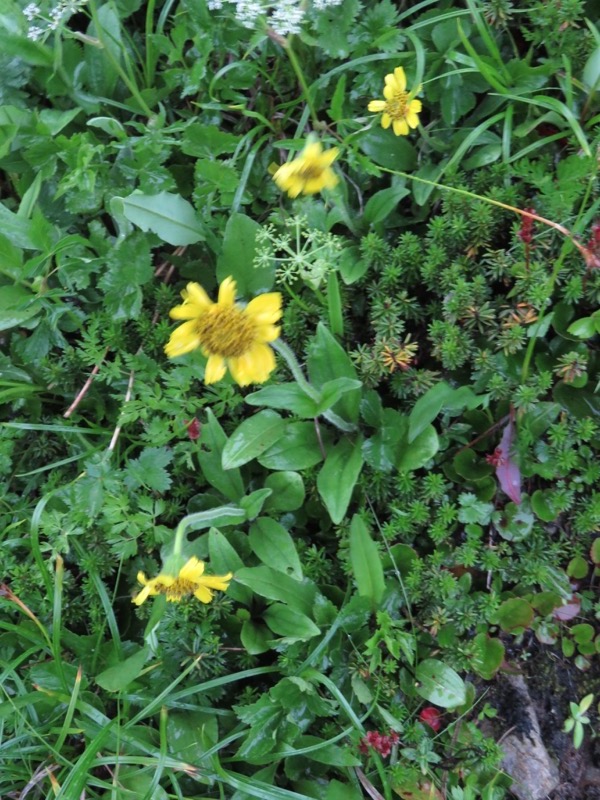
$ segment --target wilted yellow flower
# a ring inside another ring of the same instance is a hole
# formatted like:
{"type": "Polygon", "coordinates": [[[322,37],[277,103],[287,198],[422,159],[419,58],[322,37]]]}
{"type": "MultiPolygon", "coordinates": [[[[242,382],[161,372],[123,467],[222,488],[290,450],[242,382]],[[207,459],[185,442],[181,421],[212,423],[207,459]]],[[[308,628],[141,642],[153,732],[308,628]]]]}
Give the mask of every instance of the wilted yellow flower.
{"type": "Polygon", "coordinates": [[[205,373],[205,383],[210,384],[222,380],[228,367],[234,380],[241,386],[266,382],[276,365],[273,349],[267,344],[279,338],[280,329],[276,324],[281,318],[281,293],[268,293],[260,295],[244,306],[235,302],[236,282],[229,276],[220,285],[217,303],[212,302],[205,291],[198,283],[190,282],[182,293],[184,303],[171,309],[170,316],[174,319],[186,321],[173,332],[165,348],[166,354],[171,358],[179,356],[198,348],[208,357],[205,373]]]}
{"type": "Polygon", "coordinates": [[[337,148],[333,148],[327,151],[323,151],[320,142],[308,142],[303,150],[295,159],[280,166],[272,177],[279,188],[293,198],[301,194],[309,195],[317,193],[326,188],[334,188],[338,182],[338,178],[331,167],[339,152],[337,148]]]}
{"type": "Polygon", "coordinates": [[[374,100],[369,103],[368,110],[372,112],[383,112],[381,120],[382,127],[387,130],[392,124],[395,135],[408,135],[410,128],[416,128],[419,122],[418,115],[422,108],[421,101],[412,98],[419,92],[421,87],[414,88],[409,94],[406,90],[406,77],[403,67],[397,67],[392,74],[385,75],[384,100],[374,100]]]}
{"type": "Polygon", "coordinates": [[[134,603],[139,606],[150,596],[164,594],[168,602],[179,602],[185,597],[193,595],[203,603],[210,603],[216,590],[226,591],[232,576],[232,572],[222,576],[204,576],[205,563],[192,556],[182,567],[176,576],[161,572],[156,578],[147,579],[143,572],[138,572],[137,579],[144,587],[133,599],[134,603]]]}

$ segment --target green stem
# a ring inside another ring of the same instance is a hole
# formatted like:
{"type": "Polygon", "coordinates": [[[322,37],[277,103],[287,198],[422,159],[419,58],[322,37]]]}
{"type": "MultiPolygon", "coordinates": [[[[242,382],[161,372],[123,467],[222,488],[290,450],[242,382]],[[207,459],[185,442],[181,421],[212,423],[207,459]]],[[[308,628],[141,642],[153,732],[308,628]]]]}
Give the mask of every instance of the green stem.
{"type": "Polygon", "coordinates": [[[90,3],[90,10],[95,29],[96,37],[101,44],[107,57],[112,64],[122,80],[136,100],[142,110],[149,118],[154,116],[154,112],[149,107],[141,95],[135,82],[130,77],[122,66],[120,62],[114,55],[103,37],[104,33],[100,22],[98,18],[97,11],[94,4],[90,3]]]}
{"type": "Polygon", "coordinates": [[[154,46],[152,42],[154,12],[155,8],[155,0],[148,0],[146,12],[145,29],[146,61],[146,86],[149,87],[152,85],[153,76],[156,62],[154,46]]]}
{"type": "Polygon", "coordinates": [[[300,64],[292,46],[292,37],[286,40],[284,47],[302,90],[306,102],[309,108],[314,128],[318,128],[320,125],[314,104],[313,103],[309,88],[300,64]]]}

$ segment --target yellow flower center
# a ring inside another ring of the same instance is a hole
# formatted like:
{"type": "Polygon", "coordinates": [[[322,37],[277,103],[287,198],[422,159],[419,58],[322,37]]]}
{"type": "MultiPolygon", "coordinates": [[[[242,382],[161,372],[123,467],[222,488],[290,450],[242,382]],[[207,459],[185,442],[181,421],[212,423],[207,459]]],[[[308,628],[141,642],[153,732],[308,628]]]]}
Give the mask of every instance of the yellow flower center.
{"type": "Polygon", "coordinates": [[[409,108],[407,100],[409,96],[407,92],[403,91],[398,91],[393,95],[392,99],[387,101],[386,106],[386,111],[393,120],[402,120],[406,115],[409,108]]]}
{"type": "Polygon", "coordinates": [[[197,333],[202,347],[208,355],[217,355],[226,358],[233,358],[241,356],[248,351],[255,338],[255,330],[253,322],[239,306],[224,306],[214,305],[203,314],[196,322],[197,333]]]}
{"type": "Polygon", "coordinates": [[[168,600],[178,602],[184,597],[193,593],[197,588],[197,584],[191,581],[178,577],[173,584],[167,587],[161,584],[156,586],[156,587],[160,593],[166,594],[168,600]]]}
{"type": "Polygon", "coordinates": [[[323,168],[317,163],[313,163],[307,162],[300,167],[298,171],[299,176],[306,180],[309,180],[321,177],[323,172],[323,168]]]}

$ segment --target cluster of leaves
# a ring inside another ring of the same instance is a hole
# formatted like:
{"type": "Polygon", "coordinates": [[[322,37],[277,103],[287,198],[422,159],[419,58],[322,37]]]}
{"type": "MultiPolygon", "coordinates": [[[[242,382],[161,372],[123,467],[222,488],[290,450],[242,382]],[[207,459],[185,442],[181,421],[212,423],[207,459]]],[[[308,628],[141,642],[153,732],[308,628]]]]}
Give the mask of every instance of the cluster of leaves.
{"type": "Polygon", "coordinates": [[[55,6],[0,5],[0,167],[6,175],[0,208],[0,478],[2,553],[3,768],[0,793],[127,798],[208,797],[345,800],[369,796],[501,800],[510,781],[498,770],[502,752],[481,730],[480,689],[532,641],[588,670],[600,649],[599,605],[592,592],[600,561],[598,298],[600,251],[597,147],[600,129],[600,33],[584,2],[427,2],[402,10],[388,0],[315,4],[299,36],[284,40],[266,25],[272,3],[252,31],[239,25],[241,3],[91,1],[55,6]],[[168,364],[162,350],[172,328],[167,314],[187,281],[198,281],[211,293],[229,275],[245,299],[273,289],[284,294],[283,336],[298,357],[282,360],[267,386],[242,390],[227,379],[209,388],[201,383],[206,359],[197,351],[168,364]],[[206,560],[215,574],[235,573],[230,588],[208,604],[159,598],[136,609],[131,600],[138,571],[156,576],[182,519],[188,523],[187,555],[206,560]],[[284,201],[270,176],[271,167],[302,147],[309,128],[340,148],[338,187],[323,196],[284,201]],[[399,138],[366,115],[368,99],[380,96],[384,76],[400,63],[423,94],[422,129],[399,138]]]}

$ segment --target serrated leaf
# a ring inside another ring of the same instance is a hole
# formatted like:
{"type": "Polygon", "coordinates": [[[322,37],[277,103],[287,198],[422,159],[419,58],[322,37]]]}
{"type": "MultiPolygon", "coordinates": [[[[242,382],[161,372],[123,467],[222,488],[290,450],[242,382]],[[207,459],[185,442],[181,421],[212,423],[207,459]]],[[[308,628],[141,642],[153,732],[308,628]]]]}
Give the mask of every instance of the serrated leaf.
{"type": "Polygon", "coordinates": [[[172,481],[165,467],[170,463],[173,457],[172,451],[165,447],[158,448],[145,448],[137,459],[130,459],[124,471],[125,475],[125,483],[131,490],[143,486],[154,491],[164,493],[171,485],[172,481]]]}

